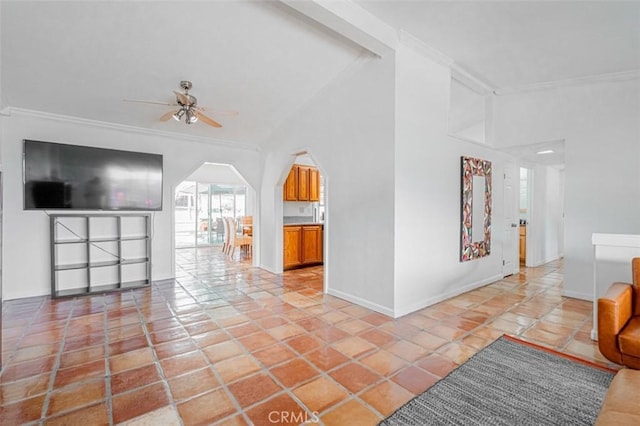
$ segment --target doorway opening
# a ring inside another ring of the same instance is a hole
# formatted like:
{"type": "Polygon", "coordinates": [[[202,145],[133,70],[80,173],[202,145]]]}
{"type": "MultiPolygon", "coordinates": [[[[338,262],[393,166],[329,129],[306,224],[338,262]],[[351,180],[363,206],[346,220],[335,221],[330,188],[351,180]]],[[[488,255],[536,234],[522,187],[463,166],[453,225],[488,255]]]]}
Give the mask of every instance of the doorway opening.
{"type": "Polygon", "coordinates": [[[313,274],[314,279],[318,279],[319,289],[323,291],[326,287],[326,270],[328,247],[326,221],[326,177],[318,165],[309,153],[303,151],[294,155],[292,167],[286,171],[286,177],[283,187],[282,222],[283,226],[282,249],[282,271],[304,269],[305,273],[313,274]]]}
{"type": "Polygon", "coordinates": [[[253,209],[250,195],[250,188],[232,166],[224,164],[205,163],[176,187],[174,209],[175,248],[192,248],[222,245],[224,240],[224,231],[223,218],[230,217],[239,221],[245,217],[252,216],[253,209]]]}
{"type": "Polygon", "coordinates": [[[530,177],[531,174],[529,169],[522,167],[521,166],[519,176],[519,237],[519,264],[522,266],[526,266],[527,243],[527,227],[530,217],[530,198],[531,194],[529,182],[530,177]]]}

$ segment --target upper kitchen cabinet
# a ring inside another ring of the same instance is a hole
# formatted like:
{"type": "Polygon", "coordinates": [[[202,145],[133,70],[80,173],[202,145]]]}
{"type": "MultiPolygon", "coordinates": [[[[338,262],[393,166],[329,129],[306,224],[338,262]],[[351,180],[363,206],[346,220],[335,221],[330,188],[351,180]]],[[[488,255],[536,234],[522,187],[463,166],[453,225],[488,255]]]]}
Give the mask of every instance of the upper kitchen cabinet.
{"type": "Polygon", "coordinates": [[[298,166],[298,201],[309,201],[309,172],[310,166],[298,166]]]}
{"type": "Polygon", "coordinates": [[[320,174],[318,169],[310,166],[309,173],[309,201],[320,201],[320,174]]]}
{"type": "Polygon", "coordinates": [[[291,169],[285,182],[283,190],[284,198],[285,201],[298,201],[298,168],[294,165],[291,169]]]}
{"type": "Polygon", "coordinates": [[[291,169],[284,185],[283,195],[285,201],[319,201],[320,197],[320,174],[317,168],[310,166],[294,164],[291,169]]]}

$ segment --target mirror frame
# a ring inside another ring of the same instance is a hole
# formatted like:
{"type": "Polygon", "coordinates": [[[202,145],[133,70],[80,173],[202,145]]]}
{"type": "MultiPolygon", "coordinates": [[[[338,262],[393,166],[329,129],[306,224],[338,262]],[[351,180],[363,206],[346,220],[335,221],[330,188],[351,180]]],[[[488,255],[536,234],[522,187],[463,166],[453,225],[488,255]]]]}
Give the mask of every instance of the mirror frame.
{"type": "Polygon", "coordinates": [[[472,157],[461,156],[461,163],[461,242],[460,261],[463,262],[483,257],[490,255],[491,249],[491,224],[492,202],[492,162],[472,157]],[[479,241],[473,242],[473,208],[474,202],[484,202],[484,229],[475,231],[484,233],[484,238],[479,241]],[[473,200],[473,176],[479,176],[484,177],[485,183],[484,196],[484,200],[473,200]]]}

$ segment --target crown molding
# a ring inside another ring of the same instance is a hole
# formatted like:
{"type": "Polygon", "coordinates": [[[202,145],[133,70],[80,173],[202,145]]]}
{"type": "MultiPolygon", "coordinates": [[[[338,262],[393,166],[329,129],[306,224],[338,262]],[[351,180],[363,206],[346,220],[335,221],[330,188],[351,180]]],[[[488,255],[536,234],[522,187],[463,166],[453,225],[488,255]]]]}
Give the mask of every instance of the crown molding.
{"type": "Polygon", "coordinates": [[[430,46],[410,33],[404,30],[399,30],[398,35],[399,41],[405,45],[417,51],[425,56],[446,67],[451,67],[454,63],[453,59],[436,49],[430,46]]]}
{"type": "Polygon", "coordinates": [[[133,126],[76,117],[14,107],[8,107],[0,111],[2,116],[10,117],[12,115],[35,118],[71,124],[118,131],[166,138],[177,139],[193,142],[254,151],[258,151],[258,147],[249,144],[221,139],[204,137],[154,129],[149,129],[133,126]]]}
{"type": "Polygon", "coordinates": [[[452,78],[473,91],[480,95],[484,96],[494,94],[495,88],[479,78],[475,76],[454,62],[451,67],[452,78]]]}
{"type": "Polygon", "coordinates": [[[439,64],[449,68],[451,71],[451,75],[454,79],[475,92],[481,95],[487,95],[493,93],[494,88],[459,65],[450,57],[438,50],[434,48],[405,30],[399,30],[398,37],[400,42],[434,61],[439,64]]]}
{"type": "Polygon", "coordinates": [[[506,88],[501,88],[493,90],[493,94],[497,96],[501,96],[522,93],[560,88],[571,86],[593,84],[607,82],[611,82],[626,81],[640,78],[640,69],[636,69],[625,71],[601,74],[544,82],[531,84],[518,87],[506,88]]]}

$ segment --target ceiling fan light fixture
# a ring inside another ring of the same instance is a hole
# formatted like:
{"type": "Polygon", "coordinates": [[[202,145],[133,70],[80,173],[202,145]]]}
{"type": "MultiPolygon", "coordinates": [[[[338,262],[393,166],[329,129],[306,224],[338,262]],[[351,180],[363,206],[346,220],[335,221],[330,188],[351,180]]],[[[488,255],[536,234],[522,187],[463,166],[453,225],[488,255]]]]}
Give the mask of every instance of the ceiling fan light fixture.
{"type": "Polygon", "coordinates": [[[186,117],[185,120],[187,124],[192,124],[197,122],[198,120],[197,114],[192,109],[188,109],[186,113],[186,117]]]}
{"type": "Polygon", "coordinates": [[[184,108],[182,108],[180,109],[174,113],[172,117],[177,121],[180,121],[184,115],[185,113],[185,112],[184,108]]]}

